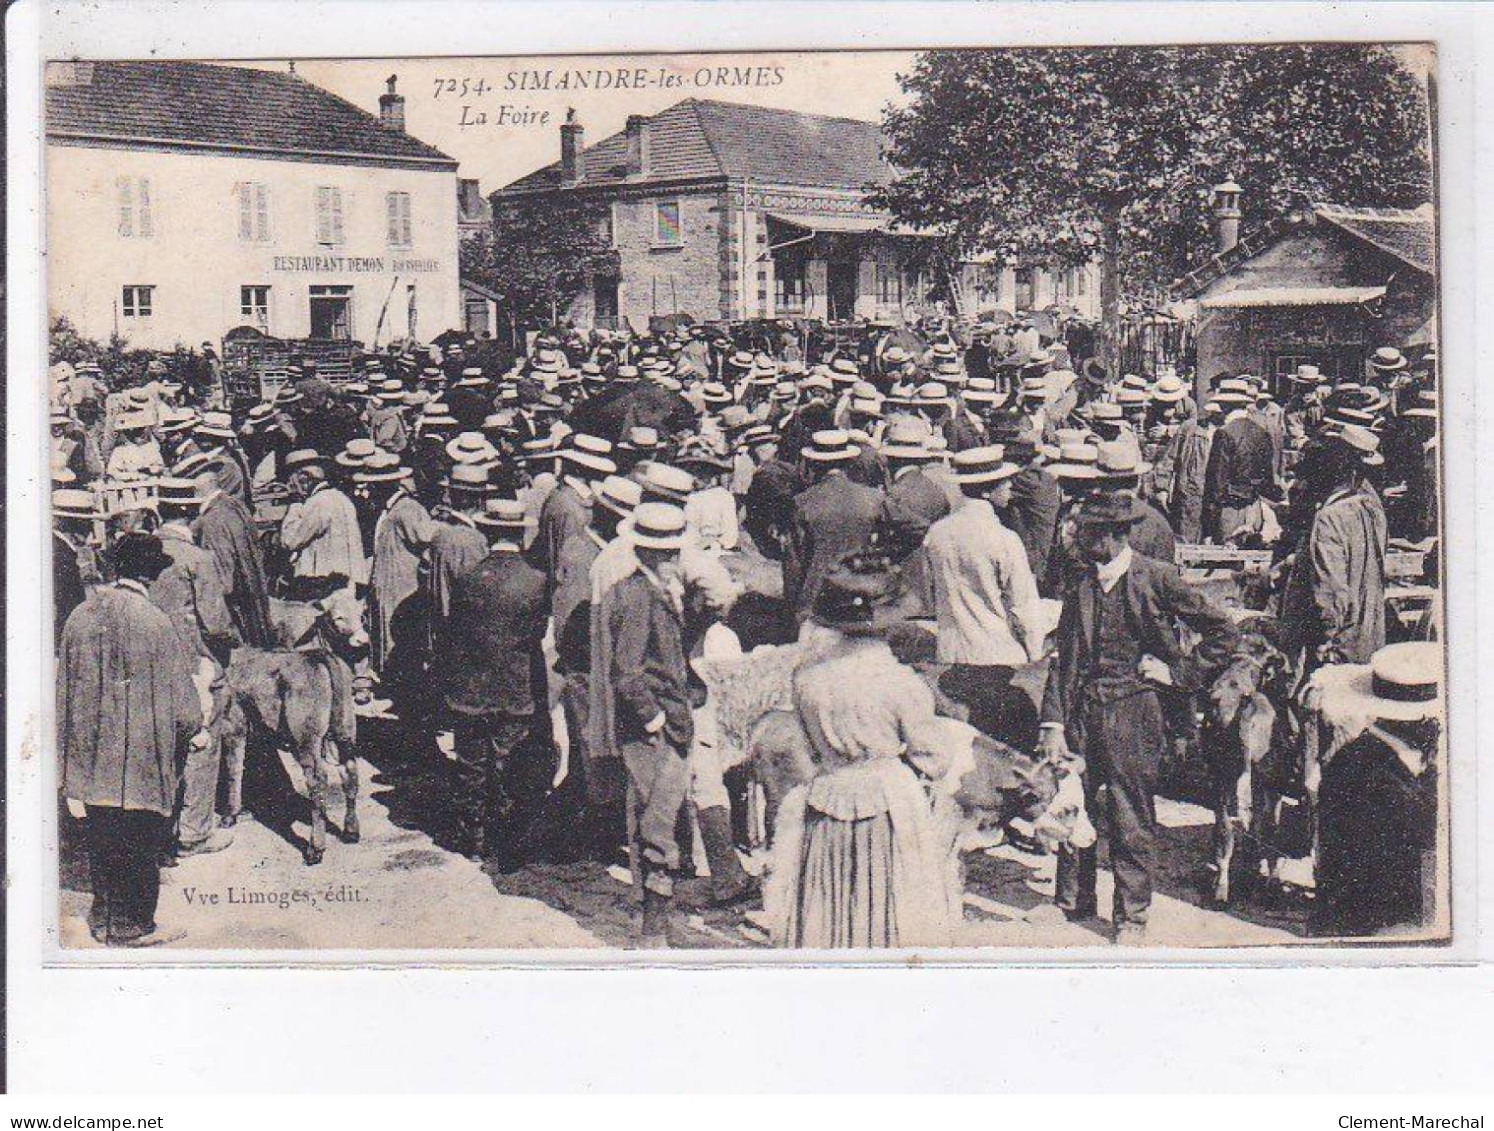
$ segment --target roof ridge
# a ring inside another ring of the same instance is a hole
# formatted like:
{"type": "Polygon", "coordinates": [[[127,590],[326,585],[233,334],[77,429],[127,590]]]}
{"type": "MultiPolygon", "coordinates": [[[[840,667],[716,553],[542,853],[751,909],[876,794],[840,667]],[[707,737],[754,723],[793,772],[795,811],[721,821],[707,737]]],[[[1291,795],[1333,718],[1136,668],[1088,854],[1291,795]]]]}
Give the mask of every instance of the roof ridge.
{"type": "Polygon", "coordinates": [[[700,110],[701,100],[692,96],[677,105],[689,105],[701,135],[719,171],[722,176],[730,176],[720,153],[719,149],[706,126],[700,110]]]}
{"type": "Polygon", "coordinates": [[[839,115],[830,115],[788,108],[747,103],[723,99],[701,98],[692,96],[687,100],[700,105],[711,105],[793,116],[801,118],[813,118],[821,120],[845,122],[863,126],[881,127],[879,122],[839,115]]]}

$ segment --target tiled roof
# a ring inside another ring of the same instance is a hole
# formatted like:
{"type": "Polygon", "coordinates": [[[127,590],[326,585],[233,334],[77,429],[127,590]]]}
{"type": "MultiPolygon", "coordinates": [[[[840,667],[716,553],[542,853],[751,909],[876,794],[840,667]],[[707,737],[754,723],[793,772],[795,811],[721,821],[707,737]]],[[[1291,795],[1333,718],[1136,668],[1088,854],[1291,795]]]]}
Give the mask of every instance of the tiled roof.
{"type": "Polygon", "coordinates": [[[1434,219],[1431,204],[1425,204],[1413,210],[1388,208],[1351,208],[1335,204],[1316,203],[1313,207],[1317,216],[1428,275],[1435,273],[1436,245],[1434,219]]]}
{"type": "MultiPolygon", "coordinates": [[[[1357,207],[1319,202],[1311,204],[1312,218],[1327,223],[1426,274],[1434,274],[1436,241],[1433,209],[1429,202],[1413,209],[1357,207]]],[[[1245,261],[1254,258],[1300,222],[1296,217],[1279,217],[1240,238],[1236,246],[1228,252],[1214,255],[1178,282],[1172,290],[1181,297],[1192,297],[1245,261]]]]}
{"type": "Polygon", "coordinates": [[[347,159],[457,164],[450,156],[410,135],[382,127],[378,117],[294,75],[282,72],[181,61],[101,61],[50,65],[45,100],[46,127],[49,135],[126,142],[148,142],[271,153],[334,155],[347,159]],[[88,81],[70,81],[79,71],[88,81]]]}
{"type": "MultiPolygon", "coordinates": [[[[894,170],[882,157],[882,134],[876,123],[710,100],[686,99],[648,119],[649,170],[646,180],[728,178],[765,183],[857,191],[892,180],[894,170]]],[[[626,176],[626,133],[620,131],[585,149],[585,186],[623,182],[626,176]]],[[[560,168],[558,161],[510,184],[502,192],[522,192],[559,186],[560,168]]]]}

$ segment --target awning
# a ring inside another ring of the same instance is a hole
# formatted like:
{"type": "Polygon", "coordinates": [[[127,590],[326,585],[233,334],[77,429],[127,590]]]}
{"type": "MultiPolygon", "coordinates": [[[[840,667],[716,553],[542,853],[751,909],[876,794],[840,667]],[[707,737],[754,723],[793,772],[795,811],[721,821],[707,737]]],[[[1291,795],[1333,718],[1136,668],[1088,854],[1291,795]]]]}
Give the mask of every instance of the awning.
{"type": "Polygon", "coordinates": [[[809,233],[877,233],[904,236],[931,236],[937,234],[930,230],[909,228],[899,225],[890,218],[883,215],[864,213],[782,213],[769,211],[764,214],[773,220],[809,233]]]}
{"type": "Polygon", "coordinates": [[[1386,292],[1386,287],[1285,287],[1244,288],[1202,300],[1201,306],[1208,309],[1326,306],[1356,305],[1382,298],[1386,292]]]}

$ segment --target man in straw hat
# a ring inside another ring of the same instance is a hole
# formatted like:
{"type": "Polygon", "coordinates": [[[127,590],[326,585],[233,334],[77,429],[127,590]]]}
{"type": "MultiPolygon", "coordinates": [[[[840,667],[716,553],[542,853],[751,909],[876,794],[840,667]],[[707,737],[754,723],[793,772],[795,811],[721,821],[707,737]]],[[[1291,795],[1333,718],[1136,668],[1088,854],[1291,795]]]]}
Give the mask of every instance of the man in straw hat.
{"type": "Polygon", "coordinates": [[[688,754],[694,731],[680,606],[669,579],[685,541],[685,517],[682,508],[664,503],[641,503],[623,526],[639,563],[633,573],[600,593],[594,608],[591,693],[589,724],[593,749],[598,757],[620,758],[626,769],[635,816],[644,904],[641,932],[645,945],[666,945],[674,872],[681,863],[674,829],[689,786],[688,754]]]}
{"type": "Polygon", "coordinates": [[[212,555],[222,582],[229,611],[239,638],[247,645],[264,648],[270,645],[268,590],[263,559],[252,516],[242,500],[220,489],[216,471],[208,467],[192,476],[201,509],[194,526],[197,542],[212,555]]]}
{"type": "Polygon", "coordinates": [[[427,508],[413,494],[413,472],[391,452],[380,452],[355,473],[355,479],[367,493],[375,519],[370,578],[370,623],[371,661],[388,691],[399,685],[398,674],[413,675],[416,669],[408,666],[401,672],[387,670],[397,645],[413,661],[418,658],[421,633],[408,621],[419,589],[419,566],[436,528],[427,508]]]}
{"type": "Polygon", "coordinates": [[[890,484],[883,502],[880,528],[885,545],[895,560],[904,562],[920,548],[931,526],[950,513],[951,505],[946,490],[923,469],[935,457],[928,445],[929,431],[926,426],[910,418],[902,417],[894,421],[884,433],[881,455],[886,462],[890,484]]]}
{"type": "Polygon", "coordinates": [[[545,573],[552,614],[557,627],[566,623],[578,604],[587,599],[589,591],[588,569],[595,551],[587,535],[595,486],[617,471],[615,462],[610,458],[611,443],[583,432],[571,435],[556,459],[556,473],[560,481],[542,504],[535,547],[538,563],[545,573]]]}
{"type": "Polygon", "coordinates": [[[962,506],[930,527],[925,545],[937,624],[937,659],[950,667],[941,684],[950,696],[968,705],[971,725],[995,738],[1028,751],[1036,743],[1036,710],[1030,696],[1009,686],[1015,670],[1042,656],[1045,631],[1037,585],[1022,540],[997,517],[1011,502],[1013,481],[1023,468],[1005,457],[1005,449],[998,445],[968,449],[953,456],[953,473],[965,500],[962,506]]]}
{"type": "Polygon", "coordinates": [[[1247,385],[1225,381],[1212,399],[1225,408],[1225,419],[1213,437],[1205,476],[1202,513],[1202,530],[1205,538],[1221,544],[1243,527],[1257,529],[1261,526],[1261,500],[1280,498],[1275,479],[1276,457],[1270,435],[1249,413],[1255,402],[1254,391],[1247,385]]]}
{"type": "Polygon", "coordinates": [[[1215,399],[1209,399],[1196,416],[1184,420],[1169,441],[1159,462],[1166,468],[1165,478],[1159,475],[1154,480],[1157,490],[1165,498],[1170,521],[1180,540],[1193,545],[1203,540],[1202,518],[1205,478],[1214,435],[1223,418],[1224,409],[1215,399]]]}
{"type": "Polygon", "coordinates": [[[865,546],[872,535],[882,511],[883,494],[879,490],[853,481],[844,470],[860,451],[843,430],[822,430],[815,432],[801,454],[813,484],[797,496],[789,528],[783,568],[783,592],[786,606],[793,611],[800,624],[806,619],[824,577],[842,557],[865,546]]]}
{"type": "Polygon", "coordinates": [[[148,585],[172,563],[154,534],[133,534],[122,537],[112,550],[117,582],[103,587],[72,613],[64,629],[59,667],[58,735],[62,760],[61,790],[75,814],[84,817],[93,898],[87,920],[95,940],[109,946],[150,946],[176,940],[182,934],[161,930],[155,921],[160,889],[159,860],[168,845],[170,818],[175,809],[179,758],[191,748],[205,746],[204,713],[191,677],[191,660],[170,617],[148,599],[148,585]]]}
{"type": "Polygon", "coordinates": [[[1314,867],[1316,892],[1310,928],[1316,935],[1365,935],[1429,926],[1436,910],[1437,832],[1444,653],[1436,642],[1407,642],[1379,648],[1366,663],[1321,669],[1313,687],[1324,714],[1359,732],[1325,764],[1318,797],[1319,845],[1314,867]]]}
{"type": "Polygon", "coordinates": [[[1282,602],[1283,643],[1291,660],[1304,653],[1306,670],[1333,663],[1365,663],[1385,642],[1385,563],[1387,543],[1387,521],[1379,496],[1365,480],[1365,459],[1378,453],[1374,434],[1352,425],[1335,434],[1322,436],[1302,458],[1294,491],[1302,493],[1301,505],[1294,499],[1293,513],[1304,515],[1282,602]]]}
{"type": "Polygon", "coordinates": [[[60,488],[52,493],[53,534],[54,632],[56,642],[60,642],[63,626],[72,610],[83,602],[89,590],[101,580],[101,572],[96,552],[90,541],[98,514],[93,492],[76,488],[60,488]]]}
{"type": "Polygon", "coordinates": [[[287,508],[280,525],[280,545],[291,557],[291,572],[295,578],[324,579],[340,575],[349,586],[366,584],[367,567],[356,509],[351,498],[328,482],[322,456],[315,449],[299,449],[288,456],[286,461],[293,501],[287,508]]]}
{"type": "Polygon", "coordinates": [[[433,646],[445,638],[447,621],[451,611],[451,594],[456,578],[472,568],[487,555],[489,548],[487,535],[477,527],[476,519],[483,511],[490,492],[489,465],[477,463],[460,463],[452,466],[447,483],[448,508],[431,532],[427,556],[428,614],[430,618],[429,636],[433,646]]]}
{"type": "MultiPolygon", "coordinates": [[[[1057,659],[1049,675],[1041,709],[1043,750],[1051,757],[1079,756],[1086,760],[1086,793],[1093,813],[1098,811],[1099,787],[1104,786],[1114,884],[1113,920],[1117,943],[1144,945],[1151,896],[1156,827],[1154,796],[1166,739],[1160,693],[1190,694],[1203,687],[1234,649],[1238,636],[1227,613],[1184,582],[1175,567],[1132,551],[1129,532],[1141,516],[1132,497],[1122,492],[1096,492],[1085,498],[1076,515],[1076,547],[1086,569],[1070,573],[1057,632],[1057,659]],[[1181,622],[1199,638],[1190,650],[1182,646],[1175,626],[1181,622]]],[[[1096,913],[1096,849],[1060,850],[1056,902],[1073,919],[1093,918],[1096,913]]]]}
{"type": "Polygon", "coordinates": [[[549,761],[537,757],[532,740],[547,699],[541,643],[546,631],[545,575],[528,562],[522,552],[523,532],[528,521],[518,500],[491,498],[473,521],[489,542],[490,552],[473,567],[454,578],[439,670],[444,704],[454,727],[456,765],[455,807],[464,853],[481,862],[495,840],[505,850],[511,848],[522,809],[532,810],[548,783],[535,766],[519,767],[518,759],[549,761]]]}

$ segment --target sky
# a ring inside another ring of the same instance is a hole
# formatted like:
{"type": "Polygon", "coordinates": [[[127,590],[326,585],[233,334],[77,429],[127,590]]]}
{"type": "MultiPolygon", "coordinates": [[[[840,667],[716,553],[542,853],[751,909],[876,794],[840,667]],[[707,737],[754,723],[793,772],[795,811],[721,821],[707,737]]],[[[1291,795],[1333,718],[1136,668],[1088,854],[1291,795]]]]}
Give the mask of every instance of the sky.
{"type": "MultiPolygon", "coordinates": [[[[808,111],[875,122],[888,104],[905,101],[896,77],[911,68],[918,55],[907,51],[821,51],[800,53],[603,55],[454,58],[304,59],[295,63],[299,75],[376,114],[387,76],[396,75],[398,91],[406,97],[406,130],[460,161],[460,176],[478,178],[484,195],[559,158],[559,125],[573,107],[591,145],[622,129],[628,114],[652,115],[689,96],[808,111]]],[[[1408,45],[1393,48],[1403,65],[1420,75],[1434,63],[1431,51],[1408,45]]],[[[286,61],[264,61],[253,65],[284,70],[286,61]]]]}
{"type": "MultiPolygon", "coordinates": [[[[914,52],[840,52],[439,59],[297,60],[296,73],[375,114],[389,74],[398,75],[397,89],[406,97],[406,131],[459,160],[461,177],[478,177],[484,194],[559,158],[559,127],[569,107],[576,110],[589,146],[622,129],[629,114],[651,115],[691,96],[877,121],[888,102],[902,99],[896,75],[912,67],[914,52]],[[533,89],[538,78],[547,77],[550,89],[533,89]]],[[[286,62],[258,64],[282,70],[286,62]]]]}

